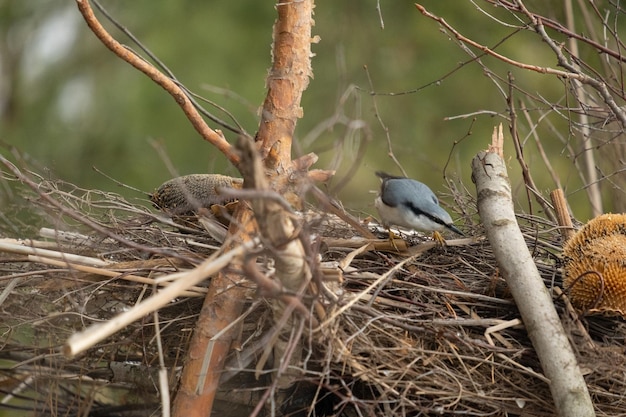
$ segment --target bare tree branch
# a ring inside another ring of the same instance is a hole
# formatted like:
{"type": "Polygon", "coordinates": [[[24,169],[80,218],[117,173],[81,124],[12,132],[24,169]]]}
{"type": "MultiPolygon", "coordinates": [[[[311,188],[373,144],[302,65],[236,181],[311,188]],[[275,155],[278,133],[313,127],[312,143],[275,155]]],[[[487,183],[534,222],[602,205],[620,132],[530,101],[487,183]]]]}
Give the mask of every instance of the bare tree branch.
{"type": "Polygon", "coordinates": [[[300,103],[303,91],[307,88],[312,72],[310,60],[311,54],[311,33],[313,1],[284,1],[276,5],[278,16],[274,26],[273,39],[273,62],[266,81],[267,87],[267,94],[262,108],[261,119],[256,140],[258,144],[261,156],[267,169],[275,171],[288,168],[291,160],[291,149],[294,131],[297,120],[302,117],[303,113],[300,103]]]}
{"type": "Polygon", "coordinates": [[[123,60],[127,62],[145,74],[169,93],[180,107],[195,129],[204,139],[212,144],[224,154],[233,165],[238,166],[239,160],[231,145],[226,140],[221,131],[211,129],[202,118],[183,88],[152,65],[118,42],[112,37],[100,23],[95,16],[88,0],[76,0],[77,6],[88,26],[103,44],[123,60]]]}
{"type": "Polygon", "coordinates": [[[519,310],[526,329],[540,360],[545,374],[550,380],[550,388],[559,417],[591,417],[595,414],[589,393],[572,348],[563,328],[551,298],[539,273],[516,221],[512,200],[511,189],[502,155],[501,125],[497,139],[499,143],[493,151],[479,153],[472,161],[472,177],[476,183],[479,213],[498,264],[519,310]]]}

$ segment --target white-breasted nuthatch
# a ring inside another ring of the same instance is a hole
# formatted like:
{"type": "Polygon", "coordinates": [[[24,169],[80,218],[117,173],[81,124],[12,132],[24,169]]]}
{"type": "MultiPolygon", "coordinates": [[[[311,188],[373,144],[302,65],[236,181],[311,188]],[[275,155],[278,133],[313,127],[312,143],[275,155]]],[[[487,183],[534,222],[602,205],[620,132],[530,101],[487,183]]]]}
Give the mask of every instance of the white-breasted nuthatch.
{"type": "Polygon", "coordinates": [[[433,232],[437,240],[441,239],[439,231],[448,229],[460,235],[464,235],[453,223],[452,219],[448,212],[439,206],[438,199],[428,186],[418,181],[404,177],[393,176],[383,172],[379,171],[375,173],[382,181],[380,193],[374,202],[381,218],[382,225],[387,228],[393,225],[423,232],[433,232]]]}

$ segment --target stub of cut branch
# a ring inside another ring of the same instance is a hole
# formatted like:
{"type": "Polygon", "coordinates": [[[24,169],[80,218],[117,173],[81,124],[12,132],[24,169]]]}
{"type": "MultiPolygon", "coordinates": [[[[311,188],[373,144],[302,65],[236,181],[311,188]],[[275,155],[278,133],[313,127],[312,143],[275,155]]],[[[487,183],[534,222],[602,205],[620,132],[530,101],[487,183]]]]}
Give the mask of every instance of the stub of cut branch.
{"type": "Polygon", "coordinates": [[[553,206],[554,206],[557,218],[558,224],[562,227],[560,231],[564,242],[566,241],[574,236],[575,233],[571,217],[569,213],[567,201],[564,194],[563,190],[559,188],[552,191],[550,195],[553,206]]]}
{"type": "Polygon", "coordinates": [[[510,185],[504,160],[495,152],[481,152],[472,160],[472,177],[476,185],[479,214],[498,264],[514,298],[529,336],[540,360],[545,374],[550,379],[550,387],[558,415],[562,417],[590,417],[595,415],[590,397],[575,356],[561,323],[551,298],[532,258],[516,220],[510,185]]]}

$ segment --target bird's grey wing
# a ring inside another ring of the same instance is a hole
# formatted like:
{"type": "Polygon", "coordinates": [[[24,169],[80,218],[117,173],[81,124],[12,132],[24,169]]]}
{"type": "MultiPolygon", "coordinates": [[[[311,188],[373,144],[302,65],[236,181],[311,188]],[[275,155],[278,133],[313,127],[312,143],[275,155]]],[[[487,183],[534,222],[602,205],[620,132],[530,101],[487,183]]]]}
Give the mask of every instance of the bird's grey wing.
{"type": "Polygon", "coordinates": [[[388,178],[384,178],[382,185],[381,198],[384,204],[392,207],[396,207],[403,203],[410,194],[412,190],[406,187],[408,180],[402,179],[404,180],[388,178]]]}
{"type": "Polygon", "coordinates": [[[423,215],[437,223],[447,227],[452,221],[449,213],[439,206],[438,200],[436,196],[429,187],[424,184],[414,180],[409,183],[405,184],[407,187],[405,195],[412,195],[413,197],[407,199],[402,203],[417,215],[423,215]]]}
{"type": "Polygon", "coordinates": [[[464,234],[452,224],[452,218],[446,210],[439,206],[438,200],[436,196],[429,187],[419,181],[407,179],[385,179],[383,185],[383,191],[381,198],[384,204],[393,207],[403,206],[410,210],[416,215],[422,215],[428,218],[434,222],[440,224],[461,235],[464,234]]]}
{"type": "Polygon", "coordinates": [[[411,179],[386,179],[383,184],[383,191],[381,197],[384,203],[394,207],[407,202],[419,205],[426,204],[434,204],[438,205],[438,199],[429,187],[422,183],[411,179]]]}

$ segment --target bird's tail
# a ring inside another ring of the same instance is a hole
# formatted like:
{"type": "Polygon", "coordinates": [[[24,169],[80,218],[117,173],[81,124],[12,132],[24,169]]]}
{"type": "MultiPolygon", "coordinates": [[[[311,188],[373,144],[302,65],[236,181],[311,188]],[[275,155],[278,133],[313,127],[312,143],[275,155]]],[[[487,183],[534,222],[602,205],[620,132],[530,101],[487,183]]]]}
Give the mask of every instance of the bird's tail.
{"type": "Polygon", "coordinates": [[[406,177],[399,176],[395,176],[390,174],[388,174],[382,171],[377,171],[376,170],[375,175],[384,180],[393,179],[405,179],[406,177]]]}

